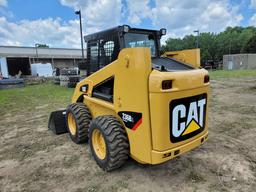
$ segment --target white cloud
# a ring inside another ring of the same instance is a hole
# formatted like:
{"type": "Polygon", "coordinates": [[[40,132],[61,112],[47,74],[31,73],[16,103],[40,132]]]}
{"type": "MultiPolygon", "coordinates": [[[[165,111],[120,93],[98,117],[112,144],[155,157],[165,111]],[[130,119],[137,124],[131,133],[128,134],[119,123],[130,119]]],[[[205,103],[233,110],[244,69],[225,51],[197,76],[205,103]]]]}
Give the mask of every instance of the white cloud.
{"type": "Polygon", "coordinates": [[[250,25],[255,26],[256,28],[256,14],[254,14],[250,19],[250,25]]]}
{"type": "Polygon", "coordinates": [[[251,8],[256,9],[256,0],[251,0],[251,6],[250,4],[251,8]]]}
{"type": "Polygon", "coordinates": [[[0,39],[1,45],[14,45],[33,46],[37,43],[47,44],[51,47],[75,47],[80,48],[79,24],[78,20],[71,20],[67,22],[62,22],[61,18],[54,19],[50,18],[42,20],[42,19],[30,21],[28,20],[23,20],[17,23],[10,22],[4,17],[0,17],[0,39]]]}
{"type": "Polygon", "coordinates": [[[120,24],[121,16],[122,5],[121,0],[90,0],[84,1],[86,0],[60,0],[61,4],[72,8],[75,10],[81,9],[82,13],[83,22],[85,31],[83,32],[88,33],[90,33],[98,31],[102,29],[106,29],[107,28],[116,26],[120,24]]]}
{"type": "MultiPolygon", "coordinates": [[[[80,42],[79,23],[78,19],[74,20],[70,20],[65,22],[59,18],[55,19],[53,18],[33,20],[24,20],[17,22],[9,22],[6,16],[2,16],[0,19],[0,45],[11,45],[34,46],[35,43],[41,43],[50,45],[52,47],[73,47],[80,48],[80,42]]],[[[82,13],[83,29],[84,34],[92,33],[100,30],[115,26],[120,24],[121,14],[122,5],[121,0],[90,0],[86,1],[82,0],[60,0],[62,5],[71,7],[75,10],[81,9],[82,13]]]]}
{"type": "MultiPolygon", "coordinates": [[[[167,28],[168,33],[168,37],[181,37],[187,34],[191,34],[196,29],[202,31],[219,32],[223,30],[228,26],[232,26],[239,25],[244,18],[239,12],[239,7],[231,5],[230,0],[141,0],[59,0],[62,5],[70,7],[74,10],[81,9],[82,13],[84,34],[87,34],[122,24],[127,21],[132,26],[140,27],[144,19],[152,23],[154,28],[167,28]]],[[[58,18],[56,19],[52,18],[33,20],[26,20],[15,22],[9,22],[9,17],[0,15],[0,44],[17,45],[33,45],[36,43],[45,43],[55,47],[80,47],[79,24],[78,20],[71,20],[65,22],[58,18]]],[[[7,0],[0,0],[0,5],[7,5],[7,0]]],[[[256,5],[256,0],[251,0],[251,6],[256,5]]],[[[251,23],[254,23],[255,17],[251,17],[251,23]]]]}
{"type": "Polygon", "coordinates": [[[180,37],[186,34],[191,34],[196,29],[203,31],[220,32],[228,26],[232,26],[239,25],[243,17],[238,11],[238,7],[231,6],[227,0],[222,1],[218,0],[203,0],[205,1],[197,0],[167,0],[163,1],[159,0],[156,0],[156,6],[153,10],[153,21],[156,26],[163,27],[167,27],[168,31],[174,35],[180,37]]]}
{"type": "Polygon", "coordinates": [[[14,16],[12,12],[8,10],[8,4],[7,0],[0,0],[0,18],[2,16],[3,17],[4,16],[8,18],[13,18],[14,16]]]}
{"type": "Polygon", "coordinates": [[[3,7],[7,6],[7,0],[0,0],[0,6],[5,6],[3,7]]]}
{"type": "Polygon", "coordinates": [[[148,18],[152,18],[152,11],[149,5],[150,1],[151,0],[128,0],[127,3],[128,20],[131,24],[138,25],[142,22],[142,19],[148,18]]]}

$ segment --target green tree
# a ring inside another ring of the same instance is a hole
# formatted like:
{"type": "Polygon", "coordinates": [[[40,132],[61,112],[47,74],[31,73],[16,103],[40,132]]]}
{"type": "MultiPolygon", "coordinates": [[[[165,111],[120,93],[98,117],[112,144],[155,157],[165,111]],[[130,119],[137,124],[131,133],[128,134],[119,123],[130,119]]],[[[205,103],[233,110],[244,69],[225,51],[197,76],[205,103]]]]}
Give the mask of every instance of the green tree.
{"type": "Polygon", "coordinates": [[[39,48],[49,48],[49,45],[45,44],[37,44],[35,45],[39,48]]]}
{"type": "MultiPolygon", "coordinates": [[[[222,61],[223,55],[230,54],[236,54],[240,53],[247,52],[247,48],[246,47],[252,37],[256,35],[256,27],[251,26],[249,27],[243,27],[238,26],[234,27],[228,27],[222,32],[217,34],[211,33],[200,33],[199,40],[199,46],[201,50],[201,62],[206,62],[207,60],[222,61]]],[[[166,41],[166,45],[162,46],[164,51],[175,51],[179,50],[195,48],[196,46],[196,41],[197,37],[193,35],[188,35],[183,38],[170,38],[166,41]]],[[[251,43],[252,48],[254,43],[251,43]]]]}
{"type": "Polygon", "coordinates": [[[201,55],[201,59],[202,61],[211,60],[215,60],[216,58],[216,48],[217,50],[216,42],[216,38],[214,34],[212,33],[203,33],[201,34],[200,35],[200,41],[201,55]]]}
{"type": "Polygon", "coordinates": [[[246,53],[256,53],[256,35],[252,36],[244,46],[242,49],[243,52],[246,53]]]}

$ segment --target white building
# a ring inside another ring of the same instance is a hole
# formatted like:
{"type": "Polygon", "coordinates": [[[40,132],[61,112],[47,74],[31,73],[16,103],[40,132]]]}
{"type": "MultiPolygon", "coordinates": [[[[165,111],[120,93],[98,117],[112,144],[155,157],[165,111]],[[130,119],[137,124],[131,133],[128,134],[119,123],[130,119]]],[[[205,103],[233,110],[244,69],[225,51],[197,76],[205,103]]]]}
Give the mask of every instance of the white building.
{"type": "MultiPolygon", "coordinates": [[[[17,74],[20,70],[23,75],[31,75],[31,64],[36,63],[51,63],[54,69],[55,67],[62,68],[67,68],[75,66],[80,62],[82,58],[82,54],[81,49],[56,48],[44,48],[28,47],[6,46],[0,46],[0,66],[2,73],[6,73],[6,69],[8,71],[8,75],[12,75],[13,76],[17,74]]],[[[86,51],[84,51],[84,52],[86,56],[86,51]]]]}
{"type": "Polygon", "coordinates": [[[230,55],[224,55],[223,58],[223,69],[231,70],[240,69],[256,69],[256,54],[234,54],[230,55]]]}

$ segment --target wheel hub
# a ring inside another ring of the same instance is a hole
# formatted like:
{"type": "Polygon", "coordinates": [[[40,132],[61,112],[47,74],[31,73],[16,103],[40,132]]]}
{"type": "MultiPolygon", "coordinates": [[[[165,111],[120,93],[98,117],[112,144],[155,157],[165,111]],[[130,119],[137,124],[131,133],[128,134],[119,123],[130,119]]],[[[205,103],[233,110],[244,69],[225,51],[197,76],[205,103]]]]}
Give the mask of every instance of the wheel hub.
{"type": "Polygon", "coordinates": [[[71,134],[74,135],[76,134],[76,124],[74,116],[70,113],[68,115],[68,126],[71,134]]]}
{"type": "Polygon", "coordinates": [[[103,159],[106,157],[106,144],[104,138],[102,134],[99,130],[95,129],[94,128],[92,135],[92,142],[94,150],[94,151],[98,157],[98,158],[103,159]]]}

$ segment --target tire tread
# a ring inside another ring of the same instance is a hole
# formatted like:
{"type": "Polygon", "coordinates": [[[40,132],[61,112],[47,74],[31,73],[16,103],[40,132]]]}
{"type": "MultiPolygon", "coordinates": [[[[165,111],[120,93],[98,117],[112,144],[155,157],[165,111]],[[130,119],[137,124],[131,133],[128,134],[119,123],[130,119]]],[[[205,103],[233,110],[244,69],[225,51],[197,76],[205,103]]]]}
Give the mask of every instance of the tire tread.
{"type": "Polygon", "coordinates": [[[92,119],[91,114],[87,106],[83,103],[73,103],[68,106],[67,111],[72,111],[73,114],[76,120],[77,126],[77,131],[76,138],[75,138],[71,136],[72,140],[76,143],[79,144],[84,143],[88,141],[89,125],[92,119]]]}
{"type": "MultiPolygon", "coordinates": [[[[98,158],[94,156],[95,159],[97,163],[103,170],[110,171],[118,168],[122,166],[128,158],[129,156],[129,144],[127,136],[125,131],[120,122],[113,116],[100,116],[92,120],[89,130],[93,128],[93,126],[98,125],[99,127],[105,135],[106,142],[108,150],[109,150],[108,159],[107,163],[102,164],[98,158]]],[[[93,150],[92,147],[91,145],[91,150],[93,150]]]]}

